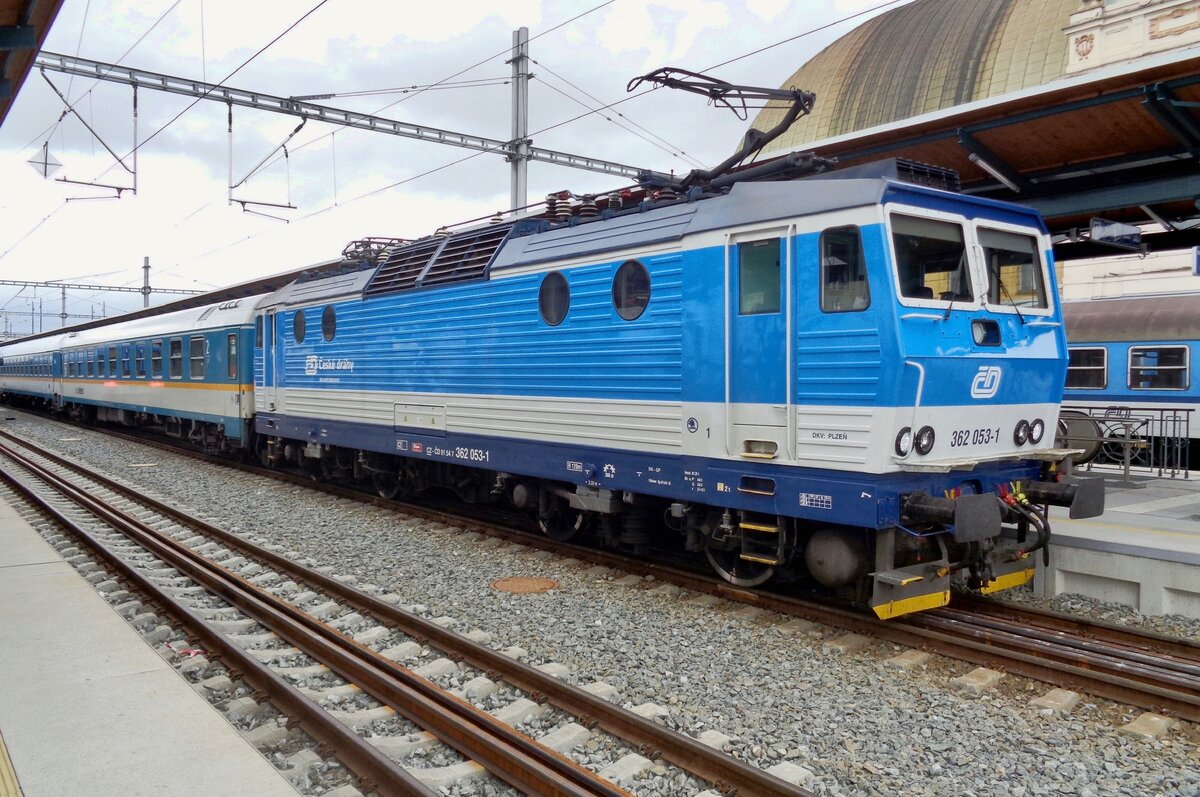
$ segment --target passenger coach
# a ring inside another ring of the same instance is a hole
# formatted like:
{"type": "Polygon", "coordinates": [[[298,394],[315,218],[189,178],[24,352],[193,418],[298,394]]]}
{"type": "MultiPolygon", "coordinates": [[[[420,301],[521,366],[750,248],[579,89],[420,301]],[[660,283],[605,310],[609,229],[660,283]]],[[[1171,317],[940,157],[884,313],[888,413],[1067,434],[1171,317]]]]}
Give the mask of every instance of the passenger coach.
{"type": "Polygon", "coordinates": [[[76,420],[109,422],[129,426],[151,426],[211,450],[238,450],[249,443],[253,405],[251,384],[254,298],[231,301],[125,321],[114,322],[0,346],[0,355],[4,359],[2,388],[6,396],[22,397],[61,411],[76,420]]]}
{"type": "Polygon", "coordinates": [[[1091,421],[1074,412],[1069,416],[1075,445],[1090,445],[1094,455],[1100,447],[1120,462],[1123,453],[1118,439],[1125,435],[1127,425],[1139,441],[1154,444],[1157,463],[1172,467],[1200,467],[1200,382],[1193,373],[1200,354],[1200,293],[1162,296],[1140,296],[1068,302],[1063,306],[1069,341],[1069,357],[1064,402],[1094,416],[1091,421]],[[1129,419],[1146,421],[1138,426],[1120,422],[1129,419]]]}

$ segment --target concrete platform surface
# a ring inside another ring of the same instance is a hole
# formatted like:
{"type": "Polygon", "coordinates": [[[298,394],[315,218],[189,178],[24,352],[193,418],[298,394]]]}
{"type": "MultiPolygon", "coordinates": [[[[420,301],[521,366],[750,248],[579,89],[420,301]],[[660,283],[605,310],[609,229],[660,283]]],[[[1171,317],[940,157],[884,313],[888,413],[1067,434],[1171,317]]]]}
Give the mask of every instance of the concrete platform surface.
{"type": "MultiPolygon", "coordinates": [[[[1135,475],[1132,486],[1109,474],[1106,480],[1106,510],[1102,517],[1084,520],[1070,520],[1065,509],[1051,508],[1052,539],[1051,562],[1049,569],[1038,563],[1035,590],[1048,597],[1067,592],[1130,605],[1145,614],[1177,614],[1200,618],[1200,479],[1162,479],[1135,475]]],[[[1099,470],[1086,475],[1101,475],[1099,470]]]]}
{"type": "Polygon", "coordinates": [[[24,797],[59,797],[66,795],[145,797],[168,795],[263,795],[295,797],[296,791],[228,722],[138,636],[108,605],[11,507],[0,501],[0,729],[24,797]]]}

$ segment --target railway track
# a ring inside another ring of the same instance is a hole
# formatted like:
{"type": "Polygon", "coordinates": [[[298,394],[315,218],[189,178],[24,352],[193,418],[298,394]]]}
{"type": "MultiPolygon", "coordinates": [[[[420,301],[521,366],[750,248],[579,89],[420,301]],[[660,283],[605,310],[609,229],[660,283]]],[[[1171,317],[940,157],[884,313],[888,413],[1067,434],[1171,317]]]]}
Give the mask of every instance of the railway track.
{"type": "MultiPolygon", "coordinates": [[[[310,479],[239,462],[236,468],[446,523],[467,528],[603,566],[657,579],[680,587],[902,645],[928,651],[1182,719],[1200,724],[1200,644],[1139,630],[1119,627],[1006,603],[958,595],[951,607],[884,622],[866,613],[820,601],[736,587],[710,575],[578,545],[557,542],[510,527],[500,522],[424,506],[382,499],[334,483],[315,483],[310,479]]],[[[224,464],[229,461],[154,441],[157,448],[224,464]]],[[[144,438],[117,433],[118,437],[145,445],[144,438]]]]}
{"type": "Polygon", "coordinates": [[[212,651],[354,773],[363,793],[433,795],[425,773],[400,766],[387,752],[410,748],[422,730],[426,742],[439,741],[458,751],[467,767],[477,766],[522,793],[540,795],[624,795],[629,793],[559,752],[560,740],[534,741],[501,718],[475,707],[464,690],[453,694],[387,656],[405,643],[380,651],[366,644],[404,636],[408,649],[425,645],[535,698],[524,702],[535,709],[542,700],[579,720],[573,727],[586,734],[586,725],[596,726],[631,746],[663,758],[723,790],[766,797],[803,797],[812,793],[612,703],[602,695],[571,684],[381,599],[157,501],[6,433],[0,447],[0,479],[72,533],[124,581],[175,618],[190,638],[212,651]],[[343,682],[327,691],[367,696],[376,706],[361,709],[361,719],[329,710],[290,682],[302,671],[308,675],[327,671],[343,682]],[[403,742],[364,738],[353,730],[396,715],[406,719],[403,742]],[[224,612],[213,601],[243,614],[246,620],[211,620],[224,612]],[[295,665],[301,656],[312,665],[278,667],[278,662],[295,665]]]}

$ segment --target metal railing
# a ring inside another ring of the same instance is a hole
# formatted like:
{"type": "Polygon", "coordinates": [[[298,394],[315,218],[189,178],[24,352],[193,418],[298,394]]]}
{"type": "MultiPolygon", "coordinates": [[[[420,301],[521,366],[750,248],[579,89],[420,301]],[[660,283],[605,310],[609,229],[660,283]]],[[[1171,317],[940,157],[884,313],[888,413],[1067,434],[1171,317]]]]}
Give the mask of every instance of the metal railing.
{"type": "Polygon", "coordinates": [[[1063,405],[1056,436],[1059,447],[1083,449],[1084,453],[1077,458],[1077,465],[1088,470],[1101,466],[1122,468],[1123,480],[1129,481],[1132,471],[1153,472],[1159,477],[1189,479],[1191,469],[1200,457],[1200,451],[1191,451],[1191,414],[1197,410],[1192,407],[1131,408],[1126,406],[1095,407],[1091,406],[1063,405]]]}

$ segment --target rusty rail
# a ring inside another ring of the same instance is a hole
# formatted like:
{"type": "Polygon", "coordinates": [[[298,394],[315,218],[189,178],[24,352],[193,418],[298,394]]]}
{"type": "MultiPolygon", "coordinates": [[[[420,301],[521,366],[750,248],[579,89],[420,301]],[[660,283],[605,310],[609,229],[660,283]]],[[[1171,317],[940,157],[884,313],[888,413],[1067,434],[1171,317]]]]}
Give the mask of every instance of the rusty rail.
{"type": "MultiPolygon", "coordinates": [[[[278,554],[189,515],[6,432],[0,431],[0,436],[37,450],[38,454],[195,529],[221,540],[224,544],[288,574],[293,579],[325,591],[359,611],[368,613],[420,641],[426,641],[479,669],[500,674],[510,684],[537,695],[589,724],[594,724],[709,781],[723,791],[735,789],[740,797],[810,797],[813,793],[774,776],[757,767],[713,749],[691,737],[669,729],[454,632],[358,590],[320,572],[302,566],[278,554]]],[[[324,625],[284,602],[283,611],[308,630],[326,634],[332,643],[376,660],[376,668],[401,681],[405,675],[423,681],[396,664],[335,631],[323,632],[324,625]]],[[[447,694],[449,709],[460,703],[482,716],[482,723],[499,723],[494,718],[447,694]]],[[[365,687],[378,682],[367,673],[343,676],[365,687]]],[[[264,592],[210,563],[207,568],[241,581],[253,591],[264,592]]],[[[563,758],[556,753],[536,745],[554,760],[563,758]]],[[[544,765],[549,760],[537,758],[544,765]]]]}
{"type": "MultiPolygon", "coordinates": [[[[550,797],[583,797],[591,795],[627,797],[629,793],[464,701],[459,699],[257,587],[196,554],[176,540],[161,535],[139,521],[113,509],[4,445],[0,451],[64,496],[89,511],[309,655],[481,765],[508,784],[528,794],[550,797]]],[[[432,791],[344,727],[338,736],[321,731],[348,765],[371,781],[375,789],[385,788],[388,793],[431,795],[432,791]]],[[[312,703],[276,676],[261,678],[265,693],[285,706],[312,703]]],[[[154,590],[155,600],[167,605],[176,603],[160,590],[154,590]]],[[[324,724],[341,725],[318,706],[316,710],[325,716],[324,724]]],[[[119,568],[123,575],[141,576],[122,562],[119,568]]],[[[220,639],[220,634],[204,632],[206,643],[220,639]]],[[[153,584],[143,577],[130,577],[139,586],[153,584]]],[[[109,563],[121,562],[114,554],[102,554],[109,563]]],[[[89,534],[89,546],[104,546],[89,534]]],[[[224,650],[235,647],[226,642],[213,647],[224,650]]],[[[5,472],[6,482],[20,483],[5,472]]],[[[60,513],[55,513],[56,520],[67,519],[60,513]]]]}

